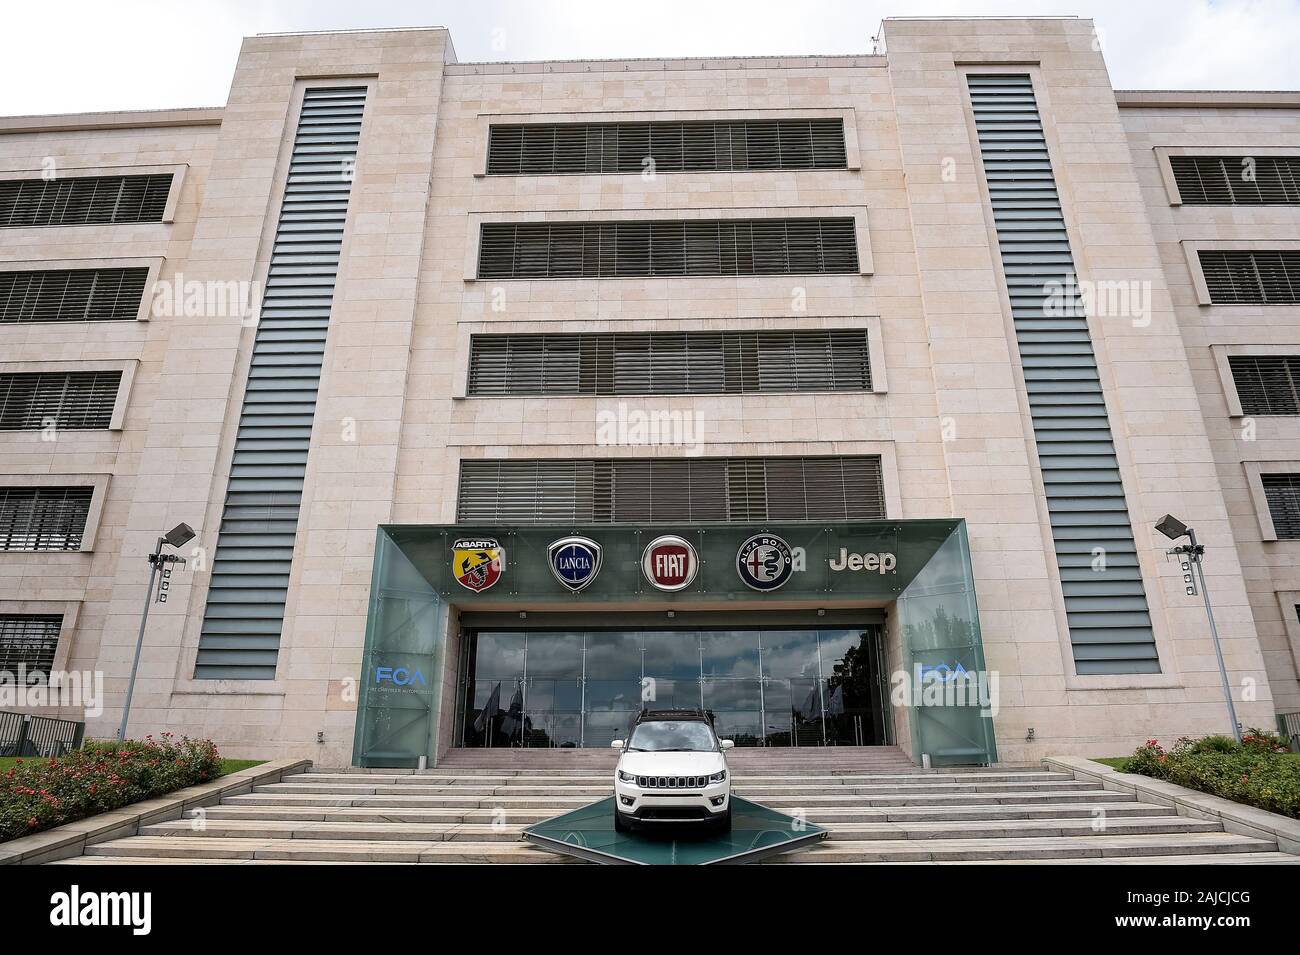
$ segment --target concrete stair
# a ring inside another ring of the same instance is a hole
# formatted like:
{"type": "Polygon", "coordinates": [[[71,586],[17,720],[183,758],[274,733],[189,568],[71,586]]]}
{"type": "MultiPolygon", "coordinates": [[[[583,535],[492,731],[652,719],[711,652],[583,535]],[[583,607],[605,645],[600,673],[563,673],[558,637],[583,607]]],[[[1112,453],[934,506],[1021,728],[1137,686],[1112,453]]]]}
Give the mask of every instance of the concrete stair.
{"type": "MultiPolygon", "coordinates": [[[[1173,814],[1166,806],[1143,804],[1126,794],[1100,789],[1062,773],[1014,768],[918,770],[894,747],[733,751],[730,760],[737,794],[781,811],[798,812],[830,831],[830,838],[816,847],[766,860],[777,864],[1050,862],[1297,863],[1300,857],[1279,852],[1274,842],[1224,832],[1218,823],[1173,814]]],[[[538,751],[458,750],[430,771],[313,769],[192,813],[187,818],[144,826],[138,835],[94,845],[64,864],[487,863],[563,863],[576,861],[521,842],[521,828],[608,796],[616,752],[599,750],[538,751]]]]}

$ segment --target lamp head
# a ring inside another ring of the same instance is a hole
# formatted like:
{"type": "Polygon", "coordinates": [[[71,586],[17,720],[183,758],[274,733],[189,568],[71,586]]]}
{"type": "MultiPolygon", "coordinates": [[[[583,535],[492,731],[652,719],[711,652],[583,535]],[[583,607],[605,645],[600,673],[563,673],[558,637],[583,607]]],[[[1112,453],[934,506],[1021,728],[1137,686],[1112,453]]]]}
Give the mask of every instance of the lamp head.
{"type": "Polygon", "coordinates": [[[174,548],[179,548],[193,539],[196,535],[192,528],[186,523],[179,524],[164,535],[164,541],[174,548]]]}
{"type": "Polygon", "coordinates": [[[1187,526],[1172,515],[1166,513],[1155,526],[1156,529],[1171,540],[1176,540],[1186,535],[1188,530],[1187,526]]]}

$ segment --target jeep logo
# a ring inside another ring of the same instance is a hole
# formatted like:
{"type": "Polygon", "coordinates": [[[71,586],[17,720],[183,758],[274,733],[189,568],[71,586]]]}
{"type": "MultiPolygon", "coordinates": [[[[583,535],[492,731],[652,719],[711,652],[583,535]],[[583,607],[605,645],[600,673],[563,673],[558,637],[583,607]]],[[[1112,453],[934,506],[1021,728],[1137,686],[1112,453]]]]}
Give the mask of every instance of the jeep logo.
{"type": "Polygon", "coordinates": [[[841,548],[838,558],[828,558],[830,569],[836,572],[847,570],[852,571],[875,572],[882,575],[896,572],[897,557],[892,553],[867,553],[863,554],[851,553],[845,548],[841,548]]]}

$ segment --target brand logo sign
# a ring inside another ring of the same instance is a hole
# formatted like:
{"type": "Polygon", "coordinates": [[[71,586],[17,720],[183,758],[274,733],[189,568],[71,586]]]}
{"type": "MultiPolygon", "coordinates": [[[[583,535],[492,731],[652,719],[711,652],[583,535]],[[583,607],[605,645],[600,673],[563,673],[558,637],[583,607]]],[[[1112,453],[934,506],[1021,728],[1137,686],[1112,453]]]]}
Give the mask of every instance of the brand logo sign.
{"type": "Polygon", "coordinates": [[[453,544],[452,567],[455,578],[463,586],[475,592],[485,591],[499,581],[505,570],[505,549],[493,538],[457,539],[453,544]]]}
{"type": "Polygon", "coordinates": [[[645,578],[655,587],[662,591],[673,592],[683,590],[693,582],[698,572],[698,560],[694,547],[684,538],[673,535],[665,535],[652,540],[643,551],[642,567],[645,578]]]}
{"type": "Polygon", "coordinates": [[[793,569],[793,559],[791,549],[782,538],[768,534],[761,534],[750,537],[742,543],[737,553],[737,571],[743,583],[754,590],[763,591],[773,591],[781,587],[790,579],[793,569]]]}
{"type": "Polygon", "coordinates": [[[375,674],[376,684],[390,684],[398,686],[427,685],[420,669],[411,670],[404,666],[392,667],[382,667],[376,667],[375,674]]]}
{"type": "Polygon", "coordinates": [[[884,574],[896,572],[897,558],[895,554],[890,552],[876,553],[851,553],[845,548],[841,548],[838,558],[834,557],[828,558],[830,570],[837,572],[848,571],[884,574]]]}
{"type": "Polygon", "coordinates": [[[573,592],[579,592],[595,579],[601,568],[602,552],[600,545],[594,541],[584,537],[567,537],[552,542],[548,548],[549,565],[553,574],[560,583],[573,592]]]}

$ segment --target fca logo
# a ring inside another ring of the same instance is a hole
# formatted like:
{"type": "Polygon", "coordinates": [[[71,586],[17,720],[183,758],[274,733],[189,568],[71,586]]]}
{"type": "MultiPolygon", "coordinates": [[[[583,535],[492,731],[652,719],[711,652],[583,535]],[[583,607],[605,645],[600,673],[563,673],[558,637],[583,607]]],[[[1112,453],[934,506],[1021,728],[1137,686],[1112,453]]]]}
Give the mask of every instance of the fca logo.
{"type": "Polygon", "coordinates": [[[406,686],[416,684],[427,685],[422,673],[418,669],[413,672],[404,667],[377,667],[376,672],[376,683],[391,683],[398,686],[406,686]]]}

